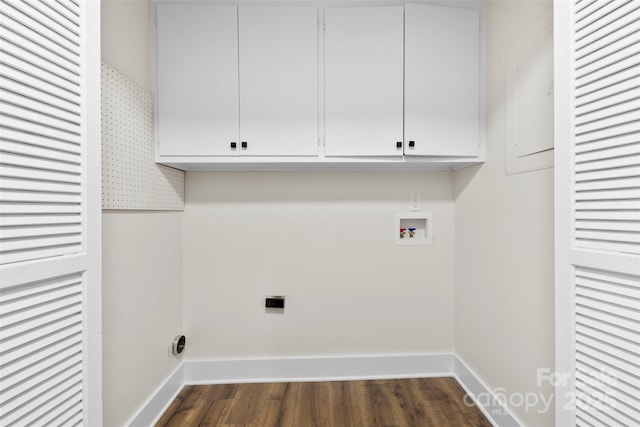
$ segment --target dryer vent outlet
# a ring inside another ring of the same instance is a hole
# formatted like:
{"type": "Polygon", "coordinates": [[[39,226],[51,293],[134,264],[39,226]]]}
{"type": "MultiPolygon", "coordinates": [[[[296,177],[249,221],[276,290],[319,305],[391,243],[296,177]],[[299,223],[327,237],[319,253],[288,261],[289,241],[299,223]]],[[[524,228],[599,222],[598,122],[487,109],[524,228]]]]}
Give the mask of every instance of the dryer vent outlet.
{"type": "Polygon", "coordinates": [[[180,355],[184,350],[186,343],[186,337],[183,335],[179,335],[174,338],[174,339],[172,343],[172,351],[173,355],[180,355]]]}

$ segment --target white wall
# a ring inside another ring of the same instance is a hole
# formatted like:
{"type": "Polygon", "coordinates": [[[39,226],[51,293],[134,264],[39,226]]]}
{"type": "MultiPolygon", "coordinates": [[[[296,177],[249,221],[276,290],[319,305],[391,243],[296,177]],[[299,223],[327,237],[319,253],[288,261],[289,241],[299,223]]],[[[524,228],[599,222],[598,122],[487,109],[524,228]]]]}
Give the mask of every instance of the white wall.
{"type": "Polygon", "coordinates": [[[169,346],[174,336],[181,331],[182,321],[181,259],[182,241],[182,213],[168,212],[123,212],[103,212],[103,426],[123,426],[156,390],[178,365],[178,361],[170,355],[169,346]]]}
{"type": "Polygon", "coordinates": [[[150,39],[151,35],[150,28],[151,17],[149,0],[101,0],[101,12],[102,38],[101,49],[103,61],[122,74],[134,83],[149,93],[153,94],[150,39]]]}
{"type": "Polygon", "coordinates": [[[451,172],[415,173],[381,172],[376,173],[294,172],[288,173],[187,173],[187,198],[184,216],[184,308],[185,330],[189,340],[188,359],[346,355],[411,354],[449,352],[453,351],[453,205],[451,172]],[[423,210],[433,212],[434,242],[432,246],[395,246],[394,213],[407,210],[411,193],[421,194],[423,210]],[[263,298],[270,294],[286,294],[285,314],[266,313],[263,298]]]}
{"type": "MultiPolygon", "coordinates": [[[[173,337],[182,329],[182,212],[114,211],[103,211],[103,425],[110,427],[123,426],[134,414],[178,365],[178,361],[169,355],[169,346],[173,337]]],[[[102,16],[102,57],[105,62],[147,91],[151,91],[149,56],[149,1],[121,1],[103,0],[101,8],[102,16]]]]}
{"type": "Polygon", "coordinates": [[[544,405],[540,404],[528,409],[517,400],[526,393],[534,393],[547,399],[553,397],[553,389],[546,383],[539,386],[537,380],[537,368],[554,370],[553,169],[514,175],[505,175],[506,124],[505,120],[506,54],[509,45],[529,24],[551,9],[551,1],[488,1],[487,10],[487,162],[482,166],[455,171],[455,225],[456,229],[455,342],[456,352],[492,390],[502,389],[508,397],[515,396],[508,409],[527,426],[550,426],[554,424],[553,407],[541,414],[544,405]]]}
{"type": "MultiPolygon", "coordinates": [[[[553,368],[553,309],[552,170],[505,176],[505,58],[508,42],[528,23],[548,9],[548,2],[489,2],[488,8],[487,164],[451,172],[259,173],[187,173],[185,213],[111,212],[103,213],[104,265],[104,426],[122,426],[178,364],[166,354],[170,338],[183,326],[190,342],[185,356],[192,359],[342,355],[404,354],[450,352],[454,350],[491,388],[516,393],[534,392],[549,396],[553,389],[536,385],[536,368],[553,368]],[[395,247],[393,221],[395,212],[406,210],[411,193],[422,194],[423,209],[434,213],[434,246],[395,247]],[[272,293],[287,295],[285,314],[267,313],[263,306],[265,296],[272,293]]],[[[103,60],[147,90],[151,90],[148,41],[148,1],[102,1],[103,60]]],[[[553,426],[553,410],[542,414],[519,407],[510,408],[528,426],[553,426]]]]}

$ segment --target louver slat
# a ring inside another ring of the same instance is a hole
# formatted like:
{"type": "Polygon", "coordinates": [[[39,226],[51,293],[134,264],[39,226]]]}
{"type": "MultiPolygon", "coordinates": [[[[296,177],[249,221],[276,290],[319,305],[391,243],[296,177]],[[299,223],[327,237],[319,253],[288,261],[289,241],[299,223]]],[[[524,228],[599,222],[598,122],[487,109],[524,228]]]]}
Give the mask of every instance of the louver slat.
{"type": "MultiPolygon", "coordinates": [[[[68,138],[67,134],[73,137],[78,137],[78,133],[68,128],[71,126],[75,127],[79,126],[78,120],[72,121],[66,120],[47,114],[32,109],[28,109],[16,104],[10,103],[3,99],[0,102],[0,115],[21,119],[28,120],[31,125],[37,125],[46,130],[43,132],[62,132],[63,138],[68,138]]],[[[42,130],[39,132],[32,128],[32,132],[42,133],[42,130]]],[[[0,123],[6,123],[3,118],[0,123]]]]}
{"type": "Polygon", "coordinates": [[[19,141],[10,141],[6,139],[2,141],[2,150],[5,152],[15,154],[22,154],[31,157],[48,159],[69,164],[77,164],[79,159],[77,153],[44,147],[36,145],[18,142],[19,141]]]}
{"type": "Polygon", "coordinates": [[[588,105],[589,103],[601,101],[611,102],[611,98],[616,94],[620,94],[626,92],[630,92],[632,98],[637,97],[638,83],[632,70],[628,70],[626,75],[621,75],[616,79],[612,79],[600,85],[588,88],[590,90],[580,90],[576,92],[577,94],[575,102],[577,106],[588,105]]]}
{"type": "MultiPolygon", "coordinates": [[[[80,154],[80,149],[79,145],[46,137],[47,136],[33,134],[18,130],[1,129],[0,138],[6,151],[11,152],[12,143],[19,143],[31,146],[40,147],[49,151],[50,153],[46,155],[27,153],[39,157],[50,158],[56,160],[61,160],[71,162],[80,154]],[[61,159],[50,152],[70,153],[74,155],[72,158],[67,158],[61,159]]],[[[28,147],[21,147],[19,152],[23,152],[28,147]]]]}
{"type": "MultiPolygon", "coordinates": [[[[37,421],[39,417],[45,415],[62,403],[74,398],[82,391],[82,379],[75,376],[68,376],[60,382],[57,382],[47,389],[43,388],[43,393],[36,398],[22,406],[5,417],[9,424],[22,425],[28,425],[37,421]]],[[[76,401],[73,405],[78,406],[82,403],[76,401]]]]}
{"type": "Polygon", "coordinates": [[[606,425],[626,427],[632,425],[637,418],[635,416],[636,411],[631,408],[629,408],[617,399],[615,401],[611,398],[604,397],[600,400],[593,399],[593,396],[598,396],[600,392],[599,388],[591,387],[592,379],[589,375],[582,375],[579,371],[576,375],[576,383],[578,399],[577,404],[587,408],[602,420],[607,421],[606,425]]]}
{"type": "Polygon", "coordinates": [[[609,425],[630,425],[640,417],[640,366],[640,277],[583,268],[576,269],[576,394],[578,399],[576,413],[578,419],[587,420],[591,417],[609,425]]]}
{"type": "MultiPolygon", "coordinates": [[[[579,153],[579,158],[581,163],[595,161],[602,159],[613,159],[636,155],[640,146],[640,144],[626,144],[624,145],[615,145],[595,150],[586,151],[579,153]]],[[[638,177],[628,177],[628,179],[634,179],[638,177]]]]}
{"type": "Polygon", "coordinates": [[[580,173],[580,181],[575,185],[580,185],[584,184],[588,186],[588,181],[594,181],[610,179],[617,179],[621,180],[636,176],[640,176],[640,165],[631,163],[628,166],[611,169],[606,169],[599,170],[597,169],[589,171],[584,171],[580,173]]]}
{"type": "MultiPolygon", "coordinates": [[[[616,169],[626,167],[632,167],[637,164],[640,159],[640,153],[633,151],[628,155],[611,158],[605,154],[601,156],[601,158],[590,159],[589,161],[582,161],[581,155],[576,155],[576,162],[577,182],[581,182],[580,175],[581,172],[609,169],[616,169]]],[[[633,144],[637,147],[640,146],[640,144],[633,144]]]]}
{"type": "Polygon", "coordinates": [[[48,69],[45,65],[49,63],[29,54],[21,56],[19,52],[12,54],[4,49],[0,55],[0,60],[4,67],[22,72],[26,75],[32,76],[77,96],[79,91],[79,85],[73,78],[74,75],[67,72],[63,68],[53,69],[48,69]]]}
{"type": "MultiPolygon", "coordinates": [[[[3,48],[5,48],[18,58],[23,58],[26,60],[40,58],[43,62],[51,64],[57,69],[62,69],[73,75],[79,76],[79,68],[76,56],[59,47],[45,38],[34,32],[28,34],[22,32],[24,26],[3,16],[3,26],[7,29],[3,31],[3,48]]],[[[0,14],[4,16],[4,10],[10,6],[3,4],[0,14]]]]}
{"type": "Polygon", "coordinates": [[[609,190],[602,190],[593,185],[592,185],[590,189],[576,193],[576,201],[602,201],[603,203],[609,200],[616,201],[614,200],[629,199],[640,199],[640,189],[636,188],[617,188],[609,190]]]}
{"type": "Polygon", "coordinates": [[[61,57],[57,55],[53,55],[41,45],[7,31],[6,42],[4,40],[2,45],[13,46],[14,50],[12,56],[5,53],[0,57],[1,62],[0,73],[19,87],[27,85],[36,90],[51,94],[76,105],[79,103],[79,96],[78,87],[72,83],[73,79],[77,79],[78,65],[70,61],[66,61],[67,57],[61,57]],[[33,55],[40,58],[32,62],[33,55]],[[42,72],[47,69],[51,72],[42,72]]]}
{"type": "Polygon", "coordinates": [[[579,129],[580,134],[602,131],[607,132],[611,132],[613,127],[625,127],[626,130],[620,130],[619,133],[636,132],[640,132],[640,123],[638,123],[637,117],[640,111],[637,107],[636,103],[631,103],[619,106],[617,110],[608,115],[602,110],[599,117],[592,115],[585,120],[578,121],[576,125],[579,129]]]}
{"type": "Polygon", "coordinates": [[[7,104],[23,110],[32,111],[42,115],[73,124],[78,125],[80,121],[79,115],[71,111],[61,108],[52,104],[47,104],[41,100],[37,100],[18,94],[0,89],[0,99],[7,104]]]}
{"type": "Polygon", "coordinates": [[[53,355],[46,359],[32,365],[25,369],[23,375],[12,375],[3,380],[3,386],[6,393],[5,399],[9,400],[12,395],[19,395],[33,386],[41,382],[49,376],[49,373],[59,370],[64,370],[81,360],[81,354],[75,346],[71,346],[53,355]]]}
{"type": "Polygon", "coordinates": [[[598,17],[604,15],[608,14],[630,1],[630,0],[599,0],[582,9],[576,13],[576,31],[578,32],[583,31],[590,26],[598,23],[598,17]]]}
{"type": "Polygon", "coordinates": [[[556,3],[556,29],[560,34],[555,46],[561,51],[566,48],[568,61],[556,63],[556,76],[562,96],[557,99],[570,119],[564,124],[556,122],[557,165],[565,164],[569,167],[564,178],[560,172],[555,187],[562,190],[556,198],[556,215],[565,220],[558,233],[556,266],[557,342],[564,346],[569,339],[573,349],[556,358],[557,368],[574,374],[557,398],[564,408],[556,412],[556,424],[584,427],[636,425],[640,417],[640,275],[638,271],[640,248],[640,2],[633,0],[575,0],[570,4],[556,3]],[[562,307],[570,301],[574,309],[564,313],[562,307]],[[568,203],[561,199],[569,196],[568,203]]]}
{"type": "MultiPolygon", "coordinates": [[[[57,193],[63,195],[80,195],[80,187],[76,184],[71,183],[49,182],[33,182],[28,180],[9,178],[0,178],[0,186],[3,190],[7,190],[15,192],[29,192],[52,193],[57,193]]],[[[44,201],[44,197],[43,199],[37,199],[41,202],[44,201]]],[[[8,196],[7,199],[11,199],[8,196]]]]}
{"type": "Polygon", "coordinates": [[[23,370],[35,364],[48,360],[61,351],[70,347],[78,348],[82,343],[81,328],[78,324],[74,324],[65,328],[61,328],[54,333],[47,336],[39,342],[34,342],[27,346],[24,346],[23,354],[9,354],[0,361],[1,366],[6,366],[7,375],[12,374],[17,375],[23,370]]]}
{"type": "Polygon", "coordinates": [[[622,3],[622,6],[615,9],[607,14],[603,14],[599,11],[593,14],[593,18],[591,25],[576,25],[576,49],[577,57],[591,50],[599,48],[610,40],[622,36],[631,24],[637,19],[640,6],[635,0],[627,0],[623,2],[618,2],[618,4],[622,3]]]}
{"type": "Polygon", "coordinates": [[[591,220],[598,221],[624,221],[630,218],[636,222],[640,220],[640,212],[634,212],[630,213],[622,211],[623,212],[613,211],[577,211],[576,214],[576,221],[587,221],[591,220]]]}
{"type": "Polygon", "coordinates": [[[33,114],[25,110],[19,111],[15,111],[0,102],[0,127],[6,127],[37,135],[45,135],[48,137],[74,144],[80,144],[80,138],[79,127],[71,124],[60,126],[53,125],[42,120],[42,117],[37,114],[33,114]]]}
{"type": "Polygon", "coordinates": [[[2,315],[0,326],[0,338],[4,349],[0,357],[0,417],[3,426],[20,426],[35,422],[39,424],[46,420],[52,420],[65,413],[75,415],[82,406],[82,378],[83,368],[82,345],[82,297],[83,279],[81,274],[67,276],[0,290],[0,311],[2,315]]]}
{"type": "MultiPolygon", "coordinates": [[[[35,81],[40,85],[37,89],[32,86],[25,75],[22,82],[17,82],[10,76],[4,76],[2,72],[3,65],[0,65],[0,87],[5,91],[10,91],[21,97],[28,98],[47,105],[55,105],[59,110],[68,111],[75,115],[79,115],[79,106],[77,100],[72,97],[65,97],[47,90],[41,82],[35,81]]],[[[19,77],[17,75],[13,77],[19,77]]]]}
{"type": "Polygon", "coordinates": [[[577,70],[579,74],[576,77],[577,85],[582,86],[586,81],[589,82],[597,81],[609,76],[610,74],[633,68],[638,64],[637,51],[637,37],[635,37],[635,42],[630,45],[625,43],[630,40],[619,41],[614,44],[609,46],[593,58],[588,58],[594,60],[582,68],[577,70]]]}
{"type": "Polygon", "coordinates": [[[76,253],[80,251],[83,243],[81,214],[82,190],[82,134],[80,110],[79,23],[79,9],[74,3],[56,2],[44,6],[42,2],[9,0],[1,3],[3,49],[0,55],[0,170],[0,265],[76,253]],[[76,218],[72,222],[64,221],[45,222],[45,218],[57,217],[57,215],[76,218]],[[20,223],[16,218],[28,218],[27,222],[20,223]]]}
{"type": "Polygon", "coordinates": [[[592,33],[580,39],[577,45],[576,56],[576,71],[581,72],[585,66],[609,55],[617,51],[610,48],[612,45],[621,48],[632,42],[637,36],[633,27],[640,17],[640,9],[636,8],[628,11],[628,13],[614,21],[615,28],[609,27],[604,27],[600,30],[592,33]]]}
{"type": "MultiPolygon", "coordinates": [[[[575,14],[578,15],[592,12],[592,9],[597,2],[599,0],[575,0],[575,2],[574,2],[576,6],[575,10],[575,14]]],[[[608,0],[611,1],[613,0],[608,0]]]]}
{"type": "Polygon", "coordinates": [[[19,0],[4,0],[5,5],[2,10],[2,14],[6,17],[6,26],[11,29],[40,44],[46,47],[51,51],[56,53],[61,56],[72,58],[75,57],[75,62],[78,62],[79,54],[78,34],[74,34],[67,28],[49,17],[36,8],[32,7],[27,2],[19,0]]]}
{"type": "Polygon", "coordinates": [[[64,79],[70,82],[77,82],[79,74],[76,65],[68,62],[56,55],[49,52],[41,46],[15,33],[7,31],[3,33],[3,45],[0,54],[0,62],[7,63],[10,61],[20,61],[42,70],[42,78],[51,77],[64,79]]]}
{"type": "Polygon", "coordinates": [[[640,3],[632,1],[614,1],[608,3],[600,2],[578,12],[575,17],[576,23],[575,103],[574,142],[576,146],[574,161],[575,247],[622,253],[640,254],[640,33],[631,25],[640,22],[640,3]]]}
{"type": "MultiPolygon", "coordinates": [[[[621,104],[638,100],[640,98],[639,87],[636,87],[631,90],[612,93],[608,93],[600,98],[591,100],[588,102],[583,102],[576,106],[576,120],[590,120],[586,116],[593,113],[597,114],[602,110],[611,109],[617,112],[616,108],[621,104]]],[[[604,116],[610,116],[612,111],[605,111],[604,116]]],[[[595,117],[600,117],[599,114],[595,117]]]]}
{"type": "Polygon", "coordinates": [[[87,204],[85,195],[89,176],[86,165],[87,138],[85,128],[93,131],[85,112],[90,106],[84,105],[88,89],[85,78],[92,79],[84,41],[85,25],[97,17],[77,0],[1,0],[0,5],[0,197],[0,270],[10,272],[0,285],[0,424],[4,427],[41,426],[76,426],[94,422],[87,421],[95,404],[89,401],[85,388],[88,364],[86,313],[87,296],[92,294],[86,282],[87,263],[82,261],[90,251],[85,246],[87,204]]]}
{"type": "Polygon", "coordinates": [[[47,18],[48,26],[54,26],[60,29],[62,36],[66,37],[70,42],[76,45],[79,45],[79,40],[80,32],[78,16],[71,13],[69,9],[61,8],[59,1],[26,0],[22,0],[25,4],[29,5],[30,9],[41,16],[46,16],[47,18]]]}
{"type": "Polygon", "coordinates": [[[76,32],[79,28],[79,14],[74,10],[68,7],[67,6],[64,1],[57,0],[55,1],[51,1],[45,2],[45,6],[49,8],[52,12],[52,14],[57,14],[60,20],[65,19],[71,24],[72,28],[76,28],[76,32]]]}
{"type": "Polygon", "coordinates": [[[58,224],[81,224],[81,217],[78,215],[68,215],[62,214],[60,215],[32,215],[10,216],[3,219],[3,225],[9,227],[20,227],[37,226],[42,225],[42,226],[58,224]]]}
{"type": "Polygon", "coordinates": [[[640,36],[637,32],[630,32],[621,37],[610,42],[605,48],[594,50],[587,54],[582,56],[580,60],[576,61],[576,69],[579,74],[575,77],[578,79],[585,75],[596,72],[609,63],[614,63],[630,59],[632,59],[636,52],[635,48],[640,36]]]}
{"type": "MultiPolygon", "coordinates": [[[[610,387],[617,397],[627,405],[633,407],[636,402],[634,399],[637,387],[633,385],[634,379],[621,374],[612,381],[608,381],[607,386],[610,387]]],[[[608,371],[609,367],[599,361],[586,357],[583,355],[579,354],[578,357],[580,369],[578,372],[580,372],[584,375],[594,376],[594,373],[599,373],[600,375],[608,371]],[[588,368],[588,372],[584,370],[588,368]]]]}
{"type": "MultiPolygon", "coordinates": [[[[628,385],[633,390],[640,388],[640,378],[629,373],[630,369],[624,369],[631,367],[606,353],[593,348],[589,348],[583,344],[576,345],[576,364],[579,369],[585,369],[594,374],[598,373],[615,374],[616,381],[620,382],[620,386],[628,385]]],[[[638,392],[631,393],[632,396],[638,392]]]]}

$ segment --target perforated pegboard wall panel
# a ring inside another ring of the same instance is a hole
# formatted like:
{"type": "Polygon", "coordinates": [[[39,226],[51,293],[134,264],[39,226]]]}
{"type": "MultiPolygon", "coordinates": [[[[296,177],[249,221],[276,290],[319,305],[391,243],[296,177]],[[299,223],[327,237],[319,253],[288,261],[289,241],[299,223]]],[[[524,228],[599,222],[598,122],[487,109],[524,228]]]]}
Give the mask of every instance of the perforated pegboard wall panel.
{"type": "Polygon", "coordinates": [[[102,115],[102,209],[161,210],[184,210],[184,172],[176,169],[156,164],[154,160],[153,127],[153,99],[151,95],[128,80],[122,75],[106,64],[102,64],[102,93],[101,97],[102,115]]]}

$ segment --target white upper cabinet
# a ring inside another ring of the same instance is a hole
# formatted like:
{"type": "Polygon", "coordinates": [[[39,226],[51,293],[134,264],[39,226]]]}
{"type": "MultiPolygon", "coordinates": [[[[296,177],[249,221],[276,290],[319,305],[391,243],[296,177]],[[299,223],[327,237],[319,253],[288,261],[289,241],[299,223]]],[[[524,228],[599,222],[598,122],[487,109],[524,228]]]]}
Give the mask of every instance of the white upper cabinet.
{"type": "Polygon", "coordinates": [[[302,3],[224,5],[210,1],[188,2],[156,1],[156,158],[160,162],[186,170],[251,170],[296,169],[373,166],[383,168],[413,169],[459,167],[483,160],[484,154],[480,132],[481,105],[480,76],[480,10],[420,4],[356,6],[333,3],[317,6],[302,3]]]}
{"type": "Polygon", "coordinates": [[[405,85],[404,90],[405,102],[404,121],[405,155],[450,156],[479,156],[480,84],[480,43],[479,14],[478,10],[413,4],[405,4],[405,85]]]}
{"type": "Polygon", "coordinates": [[[208,155],[215,156],[234,154],[229,143],[238,141],[239,112],[238,84],[238,51],[237,6],[158,4],[157,9],[157,42],[158,132],[160,156],[208,155]]]}
{"type": "Polygon", "coordinates": [[[316,7],[250,6],[239,6],[239,15],[240,134],[242,155],[266,155],[295,156],[318,155],[318,16],[316,7]]]}
{"type": "Polygon", "coordinates": [[[325,8],[325,155],[330,156],[401,156],[403,135],[403,6],[377,6],[373,7],[345,7],[325,8]]]}

